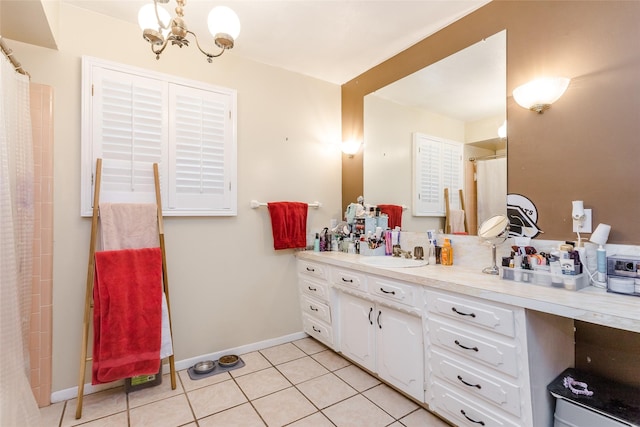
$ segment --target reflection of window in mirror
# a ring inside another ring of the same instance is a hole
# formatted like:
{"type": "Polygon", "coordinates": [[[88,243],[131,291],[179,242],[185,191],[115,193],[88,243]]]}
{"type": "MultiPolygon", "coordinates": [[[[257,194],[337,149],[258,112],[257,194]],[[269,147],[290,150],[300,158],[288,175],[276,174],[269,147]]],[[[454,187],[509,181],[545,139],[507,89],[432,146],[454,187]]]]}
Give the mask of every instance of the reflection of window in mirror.
{"type": "MultiPolygon", "coordinates": [[[[506,172],[499,185],[505,188],[503,196],[499,196],[501,209],[492,202],[484,208],[485,196],[476,195],[475,167],[485,161],[470,162],[469,157],[483,158],[506,155],[506,138],[498,137],[498,130],[506,120],[506,29],[442,60],[378,90],[364,97],[364,139],[363,172],[364,197],[368,202],[407,205],[412,202],[412,134],[416,132],[463,143],[464,202],[470,235],[475,234],[483,220],[493,215],[506,213],[506,172]]],[[[444,229],[444,217],[412,216],[403,218],[403,229],[410,231],[423,231],[429,229],[444,229]]],[[[503,160],[506,169],[506,156],[503,160]]]]}

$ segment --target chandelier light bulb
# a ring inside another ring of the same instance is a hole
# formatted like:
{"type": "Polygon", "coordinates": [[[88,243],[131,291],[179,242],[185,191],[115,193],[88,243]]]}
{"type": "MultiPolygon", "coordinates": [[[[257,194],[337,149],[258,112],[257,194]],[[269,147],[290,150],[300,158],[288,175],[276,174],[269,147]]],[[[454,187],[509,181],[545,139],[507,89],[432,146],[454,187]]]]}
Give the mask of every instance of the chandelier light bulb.
{"type": "MultiPolygon", "coordinates": [[[[155,10],[155,5],[151,3],[141,7],[138,13],[138,23],[142,31],[148,29],[159,30],[160,28],[155,10]]],[[[165,36],[169,31],[168,27],[171,19],[169,12],[161,6],[158,6],[158,15],[163,26],[168,28],[166,30],[162,28],[162,32],[165,36]]]]}
{"type": "Polygon", "coordinates": [[[217,6],[212,9],[208,16],[208,28],[211,34],[216,37],[220,34],[225,34],[229,36],[234,40],[237,39],[240,32],[240,22],[236,13],[228,7],[224,6],[217,6]]]}

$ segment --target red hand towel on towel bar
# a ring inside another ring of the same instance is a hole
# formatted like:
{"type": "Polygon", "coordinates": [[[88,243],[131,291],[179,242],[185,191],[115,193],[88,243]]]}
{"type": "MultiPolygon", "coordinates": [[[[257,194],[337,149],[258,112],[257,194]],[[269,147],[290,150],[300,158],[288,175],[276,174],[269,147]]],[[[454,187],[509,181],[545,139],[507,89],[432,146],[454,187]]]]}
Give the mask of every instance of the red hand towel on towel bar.
{"type": "Polygon", "coordinates": [[[401,227],[403,210],[402,206],[398,205],[379,204],[377,206],[382,214],[387,214],[389,218],[388,219],[388,225],[389,229],[393,230],[396,226],[401,227]]]}
{"type": "Polygon", "coordinates": [[[301,248],[306,247],[306,224],[307,220],[308,204],[297,202],[268,202],[268,209],[271,217],[272,231],[274,242],[274,249],[301,248]]]}
{"type": "Polygon", "coordinates": [[[145,248],[95,252],[94,306],[94,337],[92,375],[92,384],[99,384],[140,375],[157,373],[160,365],[159,353],[161,344],[162,256],[160,248],[145,248]]]}

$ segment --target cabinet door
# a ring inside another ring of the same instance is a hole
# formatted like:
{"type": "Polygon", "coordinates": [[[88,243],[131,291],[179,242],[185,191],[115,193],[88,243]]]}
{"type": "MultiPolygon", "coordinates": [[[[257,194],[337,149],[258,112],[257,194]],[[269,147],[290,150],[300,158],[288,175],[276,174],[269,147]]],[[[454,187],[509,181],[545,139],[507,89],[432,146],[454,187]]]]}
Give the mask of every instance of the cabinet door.
{"type": "Polygon", "coordinates": [[[417,317],[393,309],[378,306],[375,317],[375,328],[377,332],[377,372],[381,378],[419,400],[424,401],[423,341],[421,319],[417,317]]]}
{"type": "Polygon", "coordinates": [[[340,349],[343,354],[365,368],[374,371],[375,369],[375,338],[374,319],[375,311],[374,304],[365,300],[343,293],[339,293],[340,315],[339,327],[340,335],[340,349]]]}

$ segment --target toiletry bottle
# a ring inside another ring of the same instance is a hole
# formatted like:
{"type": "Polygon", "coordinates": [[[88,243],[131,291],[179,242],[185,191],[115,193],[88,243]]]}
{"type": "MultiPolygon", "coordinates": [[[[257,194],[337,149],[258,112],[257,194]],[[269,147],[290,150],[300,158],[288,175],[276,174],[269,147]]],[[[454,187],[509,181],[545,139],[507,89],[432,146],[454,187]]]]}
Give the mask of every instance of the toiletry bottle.
{"type": "Polygon", "coordinates": [[[316,233],[315,235],[314,246],[314,250],[315,252],[319,252],[320,250],[320,238],[319,233],[316,233]]]}
{"type": "Polygon", "coordinates": [[[441,264],[446,266],[450,266],[453,265],[453,249],[450,242],[450,239],[446,238],[445,237],[444,244],[444,245],[441,250],[441,264]]]}

